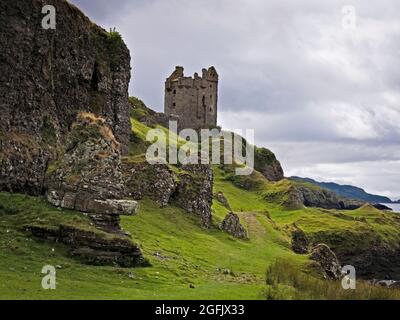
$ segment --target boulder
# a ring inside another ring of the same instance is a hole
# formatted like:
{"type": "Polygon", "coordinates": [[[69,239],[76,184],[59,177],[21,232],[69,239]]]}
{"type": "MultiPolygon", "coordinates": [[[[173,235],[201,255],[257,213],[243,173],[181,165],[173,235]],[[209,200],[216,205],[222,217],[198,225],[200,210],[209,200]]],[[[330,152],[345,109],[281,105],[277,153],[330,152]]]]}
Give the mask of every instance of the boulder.
{"type": "Polygon", "coordinates": [[[312,249],[310,258],[316,262],[319,266],[324,275],[325,278],[333,280],[339,279],[341,276],[341,266],[338,259],[333,251],[325,244],[319,244],[312,249]]]}
{"type": "Polygon", "coordinates": [[[224,219],[221,225],[221,229],[235,237],[241,239],[247,239],[248,237],[246,229],[243,226],[240,222],[238,215],[233,213],[229,213],[224,219]]]}
{"type": "Polygon", "coordinates": [[[136,214],[139,208],[139,204],[135,201],[131,200],[122,200],[109,199],[105,200],[94,200],[94,205],[91,209],[93,213],[105,214],[114,215],[132,215],[136,214]]]}

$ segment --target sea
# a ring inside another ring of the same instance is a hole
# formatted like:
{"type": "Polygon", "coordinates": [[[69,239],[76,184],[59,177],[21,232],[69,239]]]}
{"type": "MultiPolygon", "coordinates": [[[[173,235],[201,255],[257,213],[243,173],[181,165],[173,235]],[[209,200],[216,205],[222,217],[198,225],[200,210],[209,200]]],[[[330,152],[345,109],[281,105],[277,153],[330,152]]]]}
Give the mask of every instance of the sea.
{"type": "Polygon", "coordinates": [[[400,213],[400,203],[382,203],[386,206],[390,208],[395,212],[396,212],[400,213]]]}

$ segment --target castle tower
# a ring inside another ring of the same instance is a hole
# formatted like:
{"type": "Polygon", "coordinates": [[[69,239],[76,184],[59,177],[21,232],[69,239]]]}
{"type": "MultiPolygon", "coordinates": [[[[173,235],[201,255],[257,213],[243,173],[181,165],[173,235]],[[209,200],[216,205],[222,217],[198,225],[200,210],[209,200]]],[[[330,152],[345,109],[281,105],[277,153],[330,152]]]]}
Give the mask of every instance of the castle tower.
{"type": "Polygon", "coordinates": [[[178,130],[189,128],[196,129],[215,127],[217,122],[218,81],[219,77],[215,68],[203,69],[201,78],[196,72],[193,77],[184,77],[184,67],[177,66],[175,70],[170,77],[166,79],[165,86],[165,113],[170,120],[178,120],[178,130]]]}

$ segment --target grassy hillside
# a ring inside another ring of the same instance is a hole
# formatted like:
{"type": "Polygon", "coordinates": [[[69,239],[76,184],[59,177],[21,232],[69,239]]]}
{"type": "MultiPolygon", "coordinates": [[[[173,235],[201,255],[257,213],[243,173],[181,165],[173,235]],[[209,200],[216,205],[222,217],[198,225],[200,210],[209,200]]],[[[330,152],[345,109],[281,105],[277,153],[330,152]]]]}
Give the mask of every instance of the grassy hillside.
{"type": "MultiPolygon", "coordinates": [[[[361,281],[356,293],[346,292],[340,288],[339,282],[321,280],[319,273],[312,265],[308,255],[297,255],[291,249],[291,235],[289,231],[294,223],[303,229],[313,242],[327,242],[331,245],[342,246],[367,247],[378,238],[392,247],[399,243],[399,220],[394,214],[382,212],[368,206],[352,211],[323,210],[314,208],[287,210],[284,205],[293,182],[286,180],[270,182],[257,172],[249,177],[233,178],[231,172],[223,167],[214,166],[214,193],[222,191],[249,234],[249,240],[238,240],[220,230],[218,226],[228,212],[227,208],[217,201],[213,201],[213,226],[209,229],[202,229],[198,218],[173,205],[161,209],[153,200],[145,198],[141,201],[138,215],[122,217],[121,226],[132,235],[132,240],[140,245],[151,267],[123,268],[85,265],[67,255],[67,246],[34,238],[26,230],[26,225],[38,224],[42,226],[55,227],[60,223],[71,224],[80,228],[93,230],[91,223],[84,215],[71,211],[57,209],[46,203],[43,199],[16,194],[0,193],[0,299],[267,299],[360,299],[371,298],[400,299],[399,291],[373,287],[361,281]],[[41,288],[42,266],[51,264],[57,267],[57,290],[46,291],[41,288]]],[[[129,157],[131,161],[144,161],[145,137],[150,127],[132,117],[133,132],[136,140],[132,143],[129,157]]]]}
{"type": "Polygon", "coordinates": [[[37,220],[38,215],[43,223],[49,223],[53,220],[60,219],[73,220],[76,213],[54,209],[42,200],[22,195],[13,195],[1,193],[1,235],[0,267],[1,283],[0,298],[47,299],[83,299],[87,298],[148,299],[224,299],[263,299],[266,266],[278,257],[286,257],[301,267],[306,261],[305,257],[295,255],[289,250],[287,240],[273,228],[270,220],[263,214],[242,214],[241,216],[248,226],[251,240],[247,241],[236,240],[215,228],[206,231],[200,227],[197,220],[180,209],[173,207],[161,209],[150,200],[142,200],[141,205],[141,213],[134,217],[125,217],[121,225],[141,244],[144,254],[153,266],[144,268],[126,269],[109,267],[87,266],[67,257],[65,246],[33,239],[23,229],[24,224],[37,220]],[[41,289],[41,268],[48,264],[61,267],[57,271],[57,290],[45,291],[41,289]]]}

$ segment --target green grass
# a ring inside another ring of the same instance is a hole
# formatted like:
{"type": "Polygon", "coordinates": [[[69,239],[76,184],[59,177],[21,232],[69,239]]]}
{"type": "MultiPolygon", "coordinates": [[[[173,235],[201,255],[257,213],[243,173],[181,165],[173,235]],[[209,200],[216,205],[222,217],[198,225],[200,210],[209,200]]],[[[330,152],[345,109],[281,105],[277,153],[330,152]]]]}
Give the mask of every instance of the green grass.
{"type": "MultiPolygon", "coordinates": [[[[284,223],[272,221],[266,212],[271,212],[277,221],[277,214],[264,203],[253,194],[249,201],[241,204],[234,199],[238,197],[248,199],[249,192],[235,187],[217,179],[216,183],[224,192],[233,207],[243,206],[246,211],[238,212],[239,216],[249,233],[250,239],[245,241],[238,240],[221,231],[216,227],[218,220],[223,218],[227,209],[214,202],[215,225],[209,230],[202,229],[197,218],[173,206],[161,209],[158,205],[148,199],[142,200],[140,213],[131,217],[122,217],[122,227],[131,233],[134,241],[140,243],[145,257],[151,262],[151,267],[127,269],[111,267],[97,267],[84,265],[68,257],[67,248],[63,245],[33,239],[22,229],[25,224],[38,221],[47,225],[61,221],[85,226],[88,222],[84,216],[74,212],[55,209],[38,198],[0,193],[0,247],[0,299],[265,299],[267,290],[270,298],[332,298],[314,289],[320,285],[326,286],[324,281],[314,278],[310,273],[308,257],[294,254],[290,249],[289,237],[281,228],[288,223],[294,222],[297,215],[308,215],[307,211],[301,212],[291,211],[289,215],[285,214],[284,223]],[[265,284],[265,273],[267,269],[274,266],[276,260],[282,259],[289,262],[296,272],[296,277],[306,282],[297,291],[305,293],[293,295],[296,289],[287,284],[273,286],[265,284]],[[47,264],[62,266],[57,271],[57,290],[47,291],[41,289],[42,267],[47,264]],[[304,276],[301,270],[308,270],[308,274],[304,276]],[[189,288],[192,283],[196,288],[189,288]],[[228,275],[224,270],[230,270],[228,275]]],[[[361,297],[377,297],[373,288],[360,286],[364,293],[359,293],[361,297]]],[[[332,293],[338,284],[334,283],[328,291],[332,293]]],[[[385,293],[391,298],[398,297],[385,293]]]]}
{"type": "Polygon", "coordinates": [[[295,255],[289,250],[286,241],[273,227],[270,221],[263,214],[241,214],[241,218],[247,223],[251,240],[247,241],[236,240],[216,228],[209,230],[202,229],[196,218],[177,208],[171,207],[161,209],[150,200],[141,201],[141,212],[136,216],[123,218],[122,226],[132,234],[134,240],[141,243],[145,257],[149,259],[152,267],[129,269],[87,266],[68,257],[65,246],[32,238],[23,230],[22,226],[39,218],[47,223],[61,219],[71,223],[78,220],[81,225],[86,219],[79,214],[67,211],[54,209],[41,199],[20,195],[12,195],[1,193],[0,197],[3,208],[0,212],[1,224],[1,234],[0,271],[1,278],[0,298],[5,299],[19,298],[26,299],[82,299],[86,298],[153,299],[263,299],[264,273],[269,263],[278,257],[286,257],[301,265],[307,261],[305,257],[295,255]],[[57,291],[45,291],[41,289],[41,268],[46,264],[61,265],[62,269],[57,270],[57,291]],[[231,270],[231,275],[226,275],[222,270],[231,270]],[[194,289],[189,288],[189,284],[194,284],[194,289]],[[128,275],[133,274],[132,280],[128,275]]]}
{"type": "Polygon", "coordinates": [[[287,260],[279,259],[269,267],[266,273],[266,282],[265,297],[269,300],[364,300],[368,299],[373,300],[400,300],[400,290],[390,290],[380,287],[371,285],[364,281],[357,281],[355,290],[344,290],[339,281],[334,281],[322,280],[304,272],[287,260]]]}
{"type": "MultiPolygon", "coordinates": [[[[343,293],[338,282],[329,282],[318,279],[318,272],[311,266],[307,255],[298,255],[292,252],[289,229],[295,222],[313,242],[326,242],[332,245],[368,248],[372,241],[379,239],[392,246],[400,242],[400,218],[397,214],[383,212],[369,206],[352,211],[327,210],[312,208],[289,210],[285,207],[293,182],[286,180],[275,183],[268,181],[257,172],[249,177],[232,179],[232,167],[221,168],[214,165],[214,194],[221,190],[249,233],[249,240],[238,240],[220,230],[219,225],[229,211],[215,199],[212,206],[213,224],[209,230],[201,228],[198,218],[174,206],[161,208],[154,202],[146,198],[140,202],[140,210],[137,215],[122,217],[121,226],[131,233],[133,242],[140,244],[145,257],[151,263],[151,267],[126,268],[87,266],[69,257],[66,246],[33,238],[25,229],[25,225],[39,225],[56,228],[61,224],[67,224],[100,233],[83,214],[66,210],[59,210],[49,205],[44,199],[15,194],[0,193],[0,299],[267,299],[342,299],[399,298],[398,291],[378,289],[362,283],[356,293],[343,293]],[[49,264],[57,267],[57,290],[47,291],[41,289],[42,267],[49,264]]],[[[132,117],[132,129],[136,140],[131,144],[130,155],[123,160],[130,162],[145,162],[144,152],[147,148],[146,135],[151,128],[132,117]]],[[[155,126],[166,134],[169,143],[181,146],[187,142],[175,136],[169,142],[169,131],[161,126],[155,126]]],[[[171,170],[179,174],[182,169],[171,165],[171,170]]]]}

